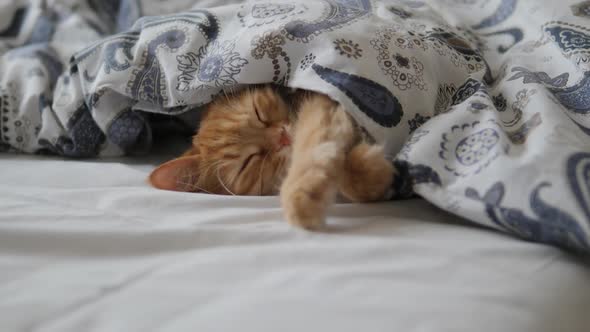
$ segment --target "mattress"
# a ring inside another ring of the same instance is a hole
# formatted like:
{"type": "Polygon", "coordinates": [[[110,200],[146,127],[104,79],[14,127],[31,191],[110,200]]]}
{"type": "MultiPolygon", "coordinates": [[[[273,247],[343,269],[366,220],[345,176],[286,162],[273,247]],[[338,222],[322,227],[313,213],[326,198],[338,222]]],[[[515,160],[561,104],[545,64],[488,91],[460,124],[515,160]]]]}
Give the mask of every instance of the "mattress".
{"type": "Polygon", "coordinates": [[[363,205],[337,204],[331,211],[326,232],[314,233],[294,229],[284,222],[277,197],[234,197],[159,191],[149,187],[145,179],[154,166],[178,152],[166,146],[149,157],[80,161],[48,157],[0,154],[0,331],[127,331],[417,331],[587,331],[590,324],[590,261],[549,246],[522,241],[503,234],[470,225],[420,199],[363,205]]]}

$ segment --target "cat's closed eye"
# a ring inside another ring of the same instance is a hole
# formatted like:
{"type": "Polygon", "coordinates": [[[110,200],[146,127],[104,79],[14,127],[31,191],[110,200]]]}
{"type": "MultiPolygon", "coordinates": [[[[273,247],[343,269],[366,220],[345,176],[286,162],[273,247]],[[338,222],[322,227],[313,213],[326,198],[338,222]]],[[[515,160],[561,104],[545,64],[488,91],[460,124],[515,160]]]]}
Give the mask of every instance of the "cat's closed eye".
{"type": "Polygon", "coordinates": [[[265,120],[261,115],[261,113],[256,105],[255,104],[253,105],[254,111],[255,113],[259,122],[266,127],[270,126],[269,125],[268,121],[265,120]]]}

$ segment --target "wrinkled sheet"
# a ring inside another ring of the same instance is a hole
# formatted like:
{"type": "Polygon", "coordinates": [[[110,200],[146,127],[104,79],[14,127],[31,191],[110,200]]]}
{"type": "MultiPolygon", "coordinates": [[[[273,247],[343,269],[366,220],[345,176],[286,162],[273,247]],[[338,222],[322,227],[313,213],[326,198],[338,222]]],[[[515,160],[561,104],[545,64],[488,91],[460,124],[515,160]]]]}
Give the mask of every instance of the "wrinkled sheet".
{"type": "Polygon", "coordinates": [[[53,153],[70,157],[90,157],[148,153],[154,140],[153,125],[162,119],[153,114],[179,115],[204,104],[223,91],[255,83],[272,83],[323,92],[342,103],[356,120],[386,148],[387,156],[399,166],[402,175],[394,182],[399,197],[416,193],[440,207],[470,220],[529,239],[590,252],[590,55],[589,1],[520,0],[369,1],[363,0],[215,2],[125,1],[63,1],[3,2],[1,11],[0,47],[2,51],[0,70],[2,147],[32,153],[53,153]]]}
{"type": "Polygon", "coordinates": [[[83,161],[0,154],[0,331],[12,332],[29,331],[57,332],[234,331],[249,332],[272,331],[325,331],[488,332],[507,331],[532,332],[587,332],[590,325],[590,264],[553,247],[513,239],[503,234],[471,226],[419,199],[366,205],[337,204],[332,210],[327,234],[297,231],[283,221],[277,197],[231,197],[156,191],[143,182],[153,166],[171,156],[83,161]]]}

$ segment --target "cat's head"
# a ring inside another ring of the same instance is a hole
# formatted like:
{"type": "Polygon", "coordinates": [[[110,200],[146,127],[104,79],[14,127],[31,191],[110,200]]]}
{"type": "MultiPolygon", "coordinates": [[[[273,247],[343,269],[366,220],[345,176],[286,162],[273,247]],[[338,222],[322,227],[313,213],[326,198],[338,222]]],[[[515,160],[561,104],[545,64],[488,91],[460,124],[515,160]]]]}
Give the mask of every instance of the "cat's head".
{"type": "Polygon", "coordinates": [[[254,195],[268,195],[277,193],[279,185],[286,172],[291,152],[291,141],[292,115],[288,105],[272,87],[267,86],[251,89],[247,89],[232,95],[219,97],[208,106],[201,119],[199,131],[193,140],[192,148],[182,156],[160,166],[150,174],[150,183],[157,188],[178,191],[205,192],[217,194],[254,195]]]}

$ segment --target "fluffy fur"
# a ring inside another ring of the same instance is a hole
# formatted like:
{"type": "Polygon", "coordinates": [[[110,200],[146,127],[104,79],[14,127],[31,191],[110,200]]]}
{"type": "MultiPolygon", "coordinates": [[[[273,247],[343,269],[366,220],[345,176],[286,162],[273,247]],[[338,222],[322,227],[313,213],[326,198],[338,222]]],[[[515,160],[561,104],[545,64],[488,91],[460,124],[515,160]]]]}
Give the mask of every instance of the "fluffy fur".
{"type": "Polygon", "coordinates": [[[326,210],[338,192],[353,202],[368,202],[380,199],[391,186],[395,169],[384,157],[381,148],[363,141],[358,129],[351,118],[340,105],[324,95],[310,92],[297,92],[285,101],[281,94],[270,86],[263,86],[242,91],[232,95],[219,97],[209,105],[202,118],[198,133],[194,136],[192,148],[180,157],[158,167],[150,176],[151,185],[161,189],[219,194],[246,195],[280,195],[286,219],[292,224],[308,229],[316,229],[324,226],[326,210]]]}

